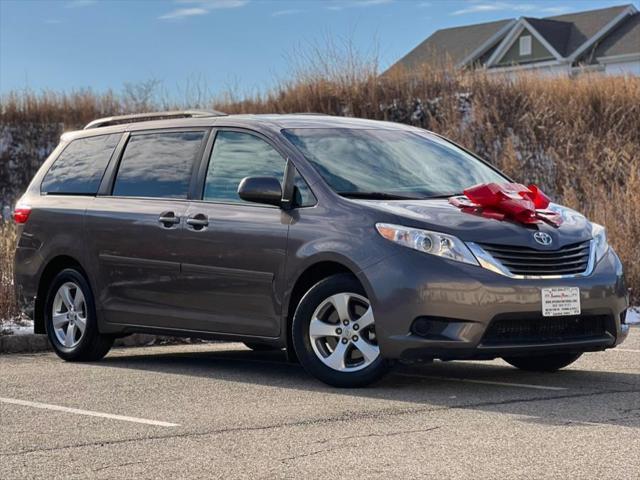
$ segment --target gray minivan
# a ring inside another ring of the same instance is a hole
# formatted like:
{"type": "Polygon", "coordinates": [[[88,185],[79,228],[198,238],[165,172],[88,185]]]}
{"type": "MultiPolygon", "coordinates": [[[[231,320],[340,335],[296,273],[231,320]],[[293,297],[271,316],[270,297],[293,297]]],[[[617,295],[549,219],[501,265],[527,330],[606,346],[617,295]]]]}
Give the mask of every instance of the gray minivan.
{"type": "Polygon", "coordinates": [[[14,211],[19,237],[15,260],[16,283],[23,306],[34,317],[36,333],[47,333],[55,352],[66,361],[95,361],[106,355],[115,338],[137,332],[239,341],[254,349],[282,349],[318,379],[335,386],[363,386],[381,377],[392,360],[503,359],[524,370],[554,371],[570,364],[584,352],[605,350],[622,342],[629,331],[624,319],[629,302],[621,262],[607,242],[605,230],[571,209],[553,204],[549,207],[563,221],[559,226],[544,222],[529,224],[470,213],[448,201],[473,185],[511,182],[506,176],[471,153],[436,134],[417,128],[392,123],[316,115],[228,115],[190,110],[98,119],[80,131],[67,133],[35,177],[14,211]]]}

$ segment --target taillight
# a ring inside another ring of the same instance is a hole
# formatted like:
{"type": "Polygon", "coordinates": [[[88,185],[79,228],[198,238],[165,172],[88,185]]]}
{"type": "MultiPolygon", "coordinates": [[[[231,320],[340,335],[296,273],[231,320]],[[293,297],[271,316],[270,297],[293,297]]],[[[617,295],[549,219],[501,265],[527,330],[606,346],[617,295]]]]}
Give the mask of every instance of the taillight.
{"type": "Polygon", "coordinates": [[[25,224],[30,216],[31,211],[31,207],[25,206],[16,206],[16,207],[13,213],[13,218],[16,224],[25,224]]]}

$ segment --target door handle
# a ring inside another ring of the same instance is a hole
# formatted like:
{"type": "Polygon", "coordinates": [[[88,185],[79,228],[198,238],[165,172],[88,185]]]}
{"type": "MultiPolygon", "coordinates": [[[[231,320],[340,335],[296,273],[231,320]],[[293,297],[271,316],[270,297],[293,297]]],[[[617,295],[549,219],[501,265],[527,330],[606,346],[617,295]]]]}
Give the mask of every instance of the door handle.
{"type": "Polygon", "coordinates": [[[180,223],[180,217],[177,217],[174,212],[170,211],[166,212],[163,212],[160,216],[158,220],[165,228],[170,228],[180,223]]]}
{"type": "Polygon", "coordinates": [[[187,224],[191,226],[195,230],[201,230],[209,225],[209,221],[207,216],[203,214],[197,214],[189,217],[186,221],[187,224]]]}

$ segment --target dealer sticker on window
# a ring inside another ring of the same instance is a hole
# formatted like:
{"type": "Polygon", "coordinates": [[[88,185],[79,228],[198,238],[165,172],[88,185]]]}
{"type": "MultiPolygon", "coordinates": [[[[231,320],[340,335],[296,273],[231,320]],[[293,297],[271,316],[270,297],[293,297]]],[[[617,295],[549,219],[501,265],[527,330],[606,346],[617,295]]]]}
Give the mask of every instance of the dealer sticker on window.
{"type": "Polygon", "coordinates": [[[544,317],[567,316],[580,315],[581,311],[580,296],[580,292],[578,287],[557,287],[553,288],[545,288],[541,290],[542,300],[542,313],[544,317]]]}

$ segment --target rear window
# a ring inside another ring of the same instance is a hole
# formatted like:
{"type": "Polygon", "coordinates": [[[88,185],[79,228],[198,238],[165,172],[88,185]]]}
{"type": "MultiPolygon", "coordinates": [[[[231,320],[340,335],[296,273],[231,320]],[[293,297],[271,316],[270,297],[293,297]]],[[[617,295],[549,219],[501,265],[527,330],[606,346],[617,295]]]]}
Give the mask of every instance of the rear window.
{"type": "Polygon", "coordinates": [[[135,135],[130,138],[125,149],[117,174],[113,190],[113,196],[124,196],[187,199],[193,165],[201,149],[205,134],[202,130],[196,132],[171,132],[135,135]]]}
{"type": "Polygon", "coordinates": [[[111,134],[78,139],[71,142],[61,153],[45,176],[41,185],[41,193],[54,194],[96,195],[108,163],[122,134],[111,134]]]}

